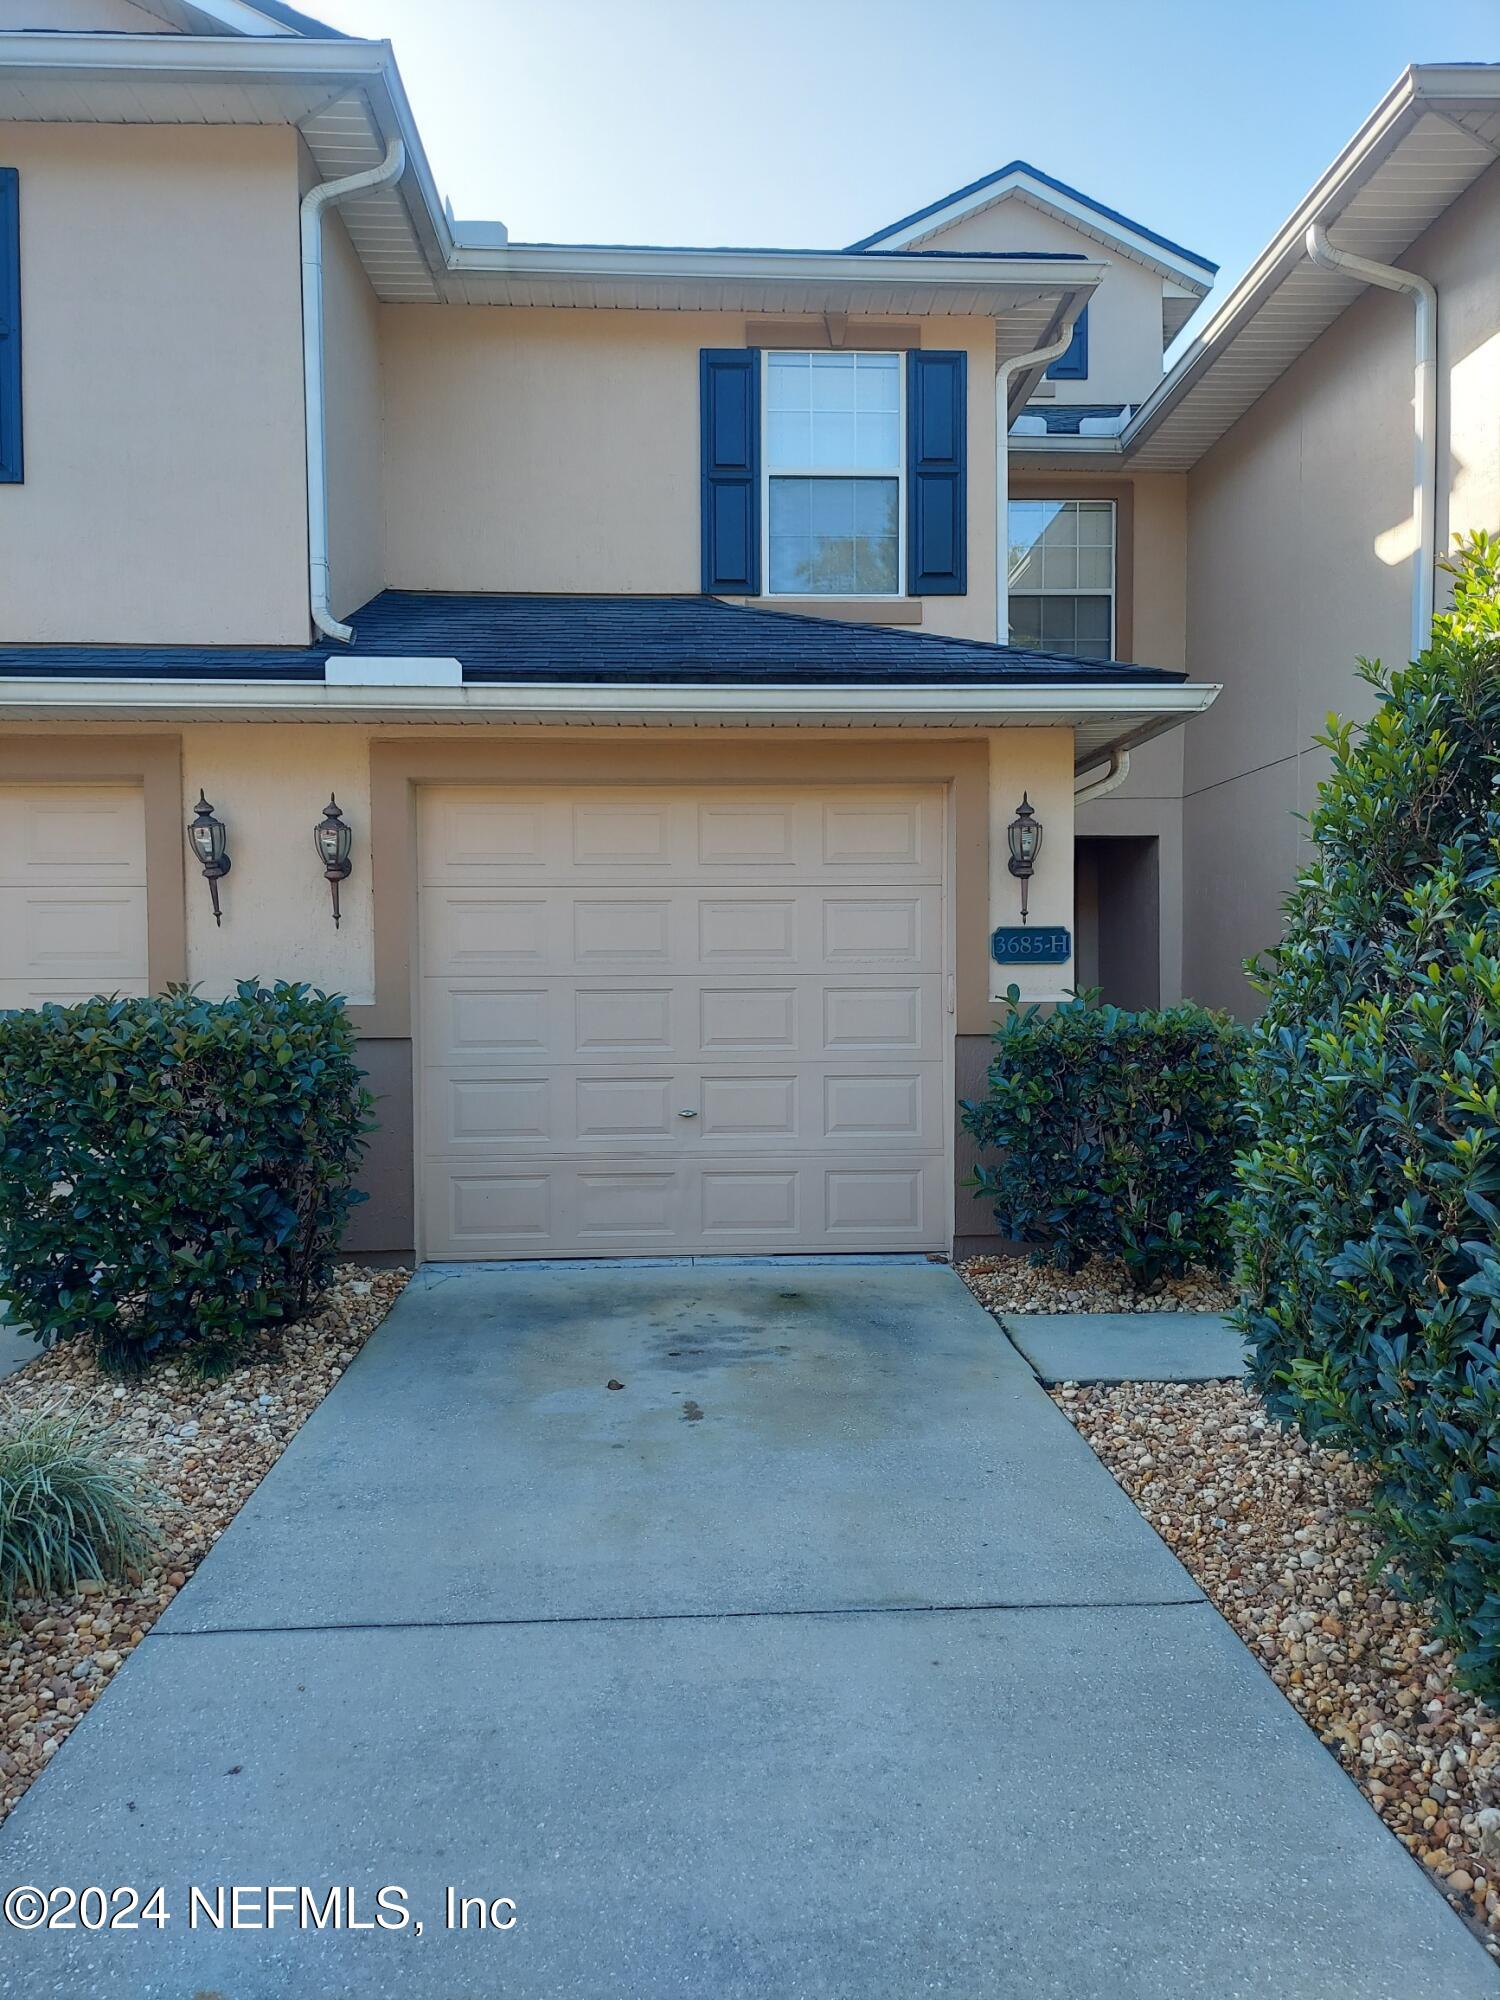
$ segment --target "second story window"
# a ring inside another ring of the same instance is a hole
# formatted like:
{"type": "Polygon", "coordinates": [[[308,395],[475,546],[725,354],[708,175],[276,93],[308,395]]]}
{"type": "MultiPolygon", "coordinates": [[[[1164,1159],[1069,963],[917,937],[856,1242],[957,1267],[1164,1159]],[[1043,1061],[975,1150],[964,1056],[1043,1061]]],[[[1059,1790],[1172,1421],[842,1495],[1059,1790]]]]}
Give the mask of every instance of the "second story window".
{"type": "Polygon", "coordinates": [[[764,354],[764,572],[771,595],[899,596],[904,568],[904,357],[897,352],[771,351],[764,354]]]}
{"type": "Polygon", "coordinates": [[[1113,657],[1115,512],[1113,501],[1022,499],[1009,503],[1009,643],[1082,660],[1107,660],[1113,657]]]}

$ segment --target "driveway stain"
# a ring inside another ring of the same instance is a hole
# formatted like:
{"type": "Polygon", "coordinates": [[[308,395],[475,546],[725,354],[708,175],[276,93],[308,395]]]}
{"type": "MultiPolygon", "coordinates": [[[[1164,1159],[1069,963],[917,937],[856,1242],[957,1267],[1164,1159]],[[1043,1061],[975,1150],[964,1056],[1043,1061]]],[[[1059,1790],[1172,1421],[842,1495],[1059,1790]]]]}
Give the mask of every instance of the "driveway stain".
{"type": "Polygon", "coordinates": [[[683,1421],[696,1423],[702,1420],[704,1412],[701,1406],[695,1401],[691,1399],[686,1399],[683,1405],[683,1421]]]}

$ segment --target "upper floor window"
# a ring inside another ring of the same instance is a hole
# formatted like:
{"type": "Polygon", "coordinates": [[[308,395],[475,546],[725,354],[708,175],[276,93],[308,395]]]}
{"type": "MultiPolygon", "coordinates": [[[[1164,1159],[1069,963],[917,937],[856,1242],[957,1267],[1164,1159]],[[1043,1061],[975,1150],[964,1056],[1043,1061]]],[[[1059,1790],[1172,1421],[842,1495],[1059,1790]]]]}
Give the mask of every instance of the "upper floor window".
{"type": "Polygon", "coordinates": [[[1084,660],[1108,660],[1114,656],[1115,510],[1113,501],[1023,499],[1009,503],[1009,643],[1084,660]]]}
{"type": "Polygon", "coordinates": [[[904,356],[896,352],[770,351],[765,354],[763,509],[768,587],[771,594],[850,596],[899,596],[904,568],[905,479],[904,356]]]}

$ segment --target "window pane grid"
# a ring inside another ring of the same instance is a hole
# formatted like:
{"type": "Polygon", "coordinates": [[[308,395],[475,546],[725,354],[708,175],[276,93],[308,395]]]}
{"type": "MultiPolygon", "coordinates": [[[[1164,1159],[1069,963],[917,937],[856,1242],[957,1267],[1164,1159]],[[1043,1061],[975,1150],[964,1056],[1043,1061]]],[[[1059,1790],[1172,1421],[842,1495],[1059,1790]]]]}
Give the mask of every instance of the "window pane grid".
{"type": "Polygon", "coordinates": [[[1113,644],[1114,544],[1114,503],[1107,501],[1016,500],[1010,503],[1008,522],[1008,568],[1010,643],[1091,661],[1111,658],[1113,644]]]}
{"type": "Polygon", "coordinates": [[[765,495],[767,588],[771,594],[896,595],[901,594],[904,357],[897,352],[773,351],[766,356],[765,495]]]}

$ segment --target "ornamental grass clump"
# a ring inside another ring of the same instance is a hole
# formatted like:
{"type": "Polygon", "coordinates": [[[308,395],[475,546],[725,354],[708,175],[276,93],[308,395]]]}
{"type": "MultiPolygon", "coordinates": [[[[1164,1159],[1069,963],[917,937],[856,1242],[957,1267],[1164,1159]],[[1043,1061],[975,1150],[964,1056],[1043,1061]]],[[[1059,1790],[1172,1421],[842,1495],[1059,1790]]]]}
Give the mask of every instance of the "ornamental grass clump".
{"type": "Polygon", "coordinates": [[[1234,1070],[1243,1035],[1227,1017],[1188,1004],[1136,1013],[1101,1004],[1088,992],[1051,1011],[1019,1004],[1019,989],[1010,989],[1011,1011],[997,1023],[986,1098],[962,1105],[963,1123],[994,1159],[980,1161],[973,1183],[977,1195],[990,1198],[1001,1234],[1031,1247],[1034,1261],[1077,1272],[1094,1254],[1122,1263],[1137,1289],[1148,1290],[1197,1266],[1219,1274],[1230,1262],[1228,1206],[1240,1129],[1234,1070]]]}
{"type": "Polygon", "coordinates": [[[8,1620],[19,1597],[55,1598],[75,1594],[80,1584],[142,1567],[157,1539],[149,1509],[150,1497],[135,1466],[107,1454],[90,1433],[82,1416],[40,1413],[0,1425],[0,1620],[8,1620]]]}
{"type": "Polygon", "coordinates": [[[354,1061],[354,1034],[341,1000],[296,984],[243,982],[229,1000],[210,1001],[182,988],[156,998],[104,998],[0,1015],[0,1267],[14,1315],[42,1341],[89,1340],[106,1368],[134,1372],[164,1348],[189,1347],[210,1369],[236,1353],[259,1327],[300,1318],[327,1282],[348,1212],[363,1196],[352,1187],[373,1104],[354,1061]]]}
{"type": "Polygon", "coordinates": [[[1500,542],[1477,534],[1456,554],[1453,610],[1435,619],[1431,645],[1401,672],[1360,663],[1381,704],[1364,726],[1332,719],[1321,742],[1332,762],[1309,827],[1314,855],[1287,901],[1285,935],[1256,973],[1267,999],[1244,1074],[1248,1142],[1234,1214],[1255,1383],[1278,1418],[1370,1461],[1378,1477],[1374,1508],[1392,1562],[1412,1593],[1433,1599],[1441,1637],[1460,1649],[1460,1672],[1481,1691],[1500,1696],[1500,757],[1500,542]]]}

